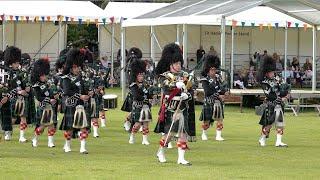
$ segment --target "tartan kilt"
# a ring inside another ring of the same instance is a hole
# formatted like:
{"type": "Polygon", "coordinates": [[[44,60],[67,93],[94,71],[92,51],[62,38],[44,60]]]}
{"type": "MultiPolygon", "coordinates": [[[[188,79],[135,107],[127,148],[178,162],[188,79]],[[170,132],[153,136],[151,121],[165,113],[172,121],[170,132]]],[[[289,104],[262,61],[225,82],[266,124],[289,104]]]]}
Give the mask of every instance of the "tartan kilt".
{"type": "MultiPolygon", "coordinates": [[[[201,121],[210,121],[210,123],[213,123],[214,121],[214,111],[213,113],[214,109],[214,105],[212,104],[211,104],[204,102],[201,113],[199,119],[201,121]]],[[[224,119],[224,109],[223,105],[220,100],[222,111],[222,116],[224,119]]]]}
{"type": "MultiPolygon", "coordinates": [[[[68,106],[65,106],[63,119],[62,120],[60,125],[59,130],[72,130],[76,128],[73,128],[74,119],[74,115],[76,110],[76,106],[72,107],[68,106]]],[[[89,111],[88,107],[85,107],[86,115],[89,127],[90,127],[91,121],[91,119],[89,115],[89,111]]]]}
{"type": "MultiPolygon", "coordinates": [[[[271,103],[268,103],[267,106],[268,107],[264,110],[259,122],[260,125],[265,126],[274,124],[278,127],[283,127],[284,122],[284,118],[282,114],[280,116],[278,119],[276,119],[275,104],[271,103]],[[279,125],[280,124],[282,125],[279,125]]],[[[284,107],[285,106],[281,105],[282,112],[284,112],[284,107]]]]}
{"type": "MultiPolygon", "coordinates": [[[[12,118],[18,118],[18,116],[14,110],[15,109],[15,105],[17,101],[18,97],[16,97],[10,100],[11,108],[11,114],[12,118]]],[[[30,104],[28,103],[28,99],[25,97],[23,98],[25,102],[23,103],[25,104],[24,111],[22,115],[24,117],[28,118],[29,112],[29,108],[30,104]]]]}
{"type": "MultiPolygon", "coordinates": [[[[161,133],[168,134],[171,125],[174,112],[166,110],[166,117],[164,121],[162,122],[158,121],[154,131],[156,133],[161,133]]],[[[187,109],[185,109],[182,111],[184,119],[184,124],[183,128],[186,133],[190,132],[189,125],[188,121],[189,121],[188,117],[188,113],[187,109]]],[[[179,126],[179,122],[181,120],[174,122],[171,132],[173,134],[178,132],[179,126]]],[[[189,134],[186,135],[190,136],[189,134]]]]}
{"type": "Polygon", "coordinates": [[[94,97],[95,101],[95,106],[96,106],[95,110],[93,109],[91,109],[91,100],[89,103],[90,108],[89,106],[90,119],[91,118],[99,118],[100,106],[101,105],[98,97],[94,97]]]}
{"type": "Polygon", "coordinates": [[[132,99],[130,94],[129,93],[126,97],[125,101],[124,101],[122,106],[121,109],[123,111],[127,112],[131,112],[132,110],[132,99]]]}
{"type": "MultiPolygon", "coordinates": [[[[40,122],[43,114],[44,108],[37,107],[36,109],[35,120],[33,124],[37,126],[41,125],[40,122]]],[[[54,105],[53,107],[52,105],[53,115],[53,124],[57,123],[57,110],[54,105]]]]}
{"type": "Polygon", "coordinates": [[[12,131],[13,128],[12,127],[11,109],[11,107],[10,100],[9,102],[8,100],[5,104],[4,103],[0,109],[1,113],[1,118],[0,116],[2,123],[1,121],[2,125],[2,129],[5,131],[12,131]]]}

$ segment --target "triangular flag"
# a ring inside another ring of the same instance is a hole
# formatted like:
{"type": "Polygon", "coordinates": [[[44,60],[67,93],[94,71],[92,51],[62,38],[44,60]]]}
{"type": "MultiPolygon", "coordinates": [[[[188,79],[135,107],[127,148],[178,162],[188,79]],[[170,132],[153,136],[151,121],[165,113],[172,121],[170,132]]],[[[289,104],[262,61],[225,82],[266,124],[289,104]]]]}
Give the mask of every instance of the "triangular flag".
{"type": "Polygon", "coordinates": [[[242,27],[246,26],[245,25],[245,22],[241,22],[242,27]]]}
{"type": "Polygon", "coordinates": [[[73,24],[74,21],[74,17],[71,17],[70,19],[73,24]]]}
{"type": "Polygon", "coordinates": [[[279,24],[279,23],[275,23],[275,26],[278,30],[279,24]]]}
{"type": "Polygon", "coordinates": [[[287,22],[287,27],[291,28],[289,27],[291,27],[291,22],[287,22]]]}
{"type": "Polygon", "coordinates": [[[259,27],[260,31],[263,31],[263,24],[259,24],[259,27]]]}
{"type": "Polygon", "coordinates": [[[295,23],[295,27],[298,28],[299,27],[299,23],[295,23]]]}
{"type": "Polygon", "coordinates": [[[64,17],[64,16],[61,15],[59,21],[60,22],[62,22],[64,17]]]}
{"type": "Polygon", "coordinates": [[[268,23],[267,25],[268,27],[269,32],[270,31],[272,26],[271,27],[271,23],[268,23]]]}
{"type": "Polygon", "coordinates": [[[37,22],[39,20],[39,16],[35,16],[34,21],[37,22]]]}
{"type": "Polygon", "coordinates": [[[26,20],[28,24],[29,21],[29,16],[26,16],[26,20]]]}
{"type": "Polygon", "coordinates": [[[255,25],[255,23],[251,23],[251,26],[254,27],[255,25]]]}
{"type": "Polygon", "coordinates": [[[86,24],[88,27],[90,23],[90,19],[86,19],[86,24]]]}
{"type": "Polygon", "coordinates": [[[102,21],[105,27],[106,23],[106,18],[103,18],[102,21]]]}
{"type": "Polygon", "coordinates": [[[41,16],[42,22],[45,22],[45,17],[43,16],[41,16]]]}
{"type": "Polygon", "coordinates": [[[114,22],[114,18],[115,20],[114,16],[113,16],[109,18],[111,22],[112,25],[114,22]]]}
{"type": "Polygon", "coordinates": [[[10,20],[12,23],[13,19],[13,15],[8,16],[10,17],[10,20]]]}
{"type": "Polygon", "coordinates": [[[51,17],[49,16],[47,16],[47,21],[50,21],[51,17]]]}
{"type": "Polygon", "coordinates": [[[16,23],[17,22],[19,21],[19,16],[15,16],[16,23]]]}
{"type": "Polygon", "coordinates": [[[232,26],[233,28],[237,26],[237,21],[236,20],[232,20],[232,26]]]}
{"type": "Polygon", "coordinates": [[[78,24],[81,25],[82,23],[82,19],[79,18],[78,20],[78,24]]]}
{"type": "Polygon", "coordinates": [[[5,15],[3,15],[5,14],[1,15],[1,20],[4,21],[5,21],[5,15]]]}
{"type": "Polygon", "coordinates": [[[20,20],[23,21],[24,21],[24,16],[20,16],[20,20]]]}
{"type": "Polygon", "coordinates": [[[308,25],[306,24],[302,25],[304,26],[304,31],[307,31],[308,25]]]}
{"type": "Polygon", "coordinates": [[[70,18],[66,16],[65,19],[66,24],[67,23],[69,19],[70,18]]]}

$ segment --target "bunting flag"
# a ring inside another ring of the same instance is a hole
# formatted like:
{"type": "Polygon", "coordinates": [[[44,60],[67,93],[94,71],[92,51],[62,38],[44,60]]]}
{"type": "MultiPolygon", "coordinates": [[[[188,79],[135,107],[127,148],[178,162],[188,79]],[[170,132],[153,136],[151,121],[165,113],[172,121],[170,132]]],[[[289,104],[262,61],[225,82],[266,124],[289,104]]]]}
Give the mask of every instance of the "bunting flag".
{"type": "Polygon", "coordinates": [[[45,21],[45,17],[43,16],[41,16],[42,22],[43,24],[45,21]]]}
{"type": "Polygon", "coordinates": [[[61,15],[57,15],[57,21],[61,22],[61,15]]]}
{"type": "Polygon", "coordinates": [[[276,30],[277,29],[279,28],[279,23],[275,23],[276,30]]]}
{"type": "Polygon", "coordinates": [[[29,16],[26,16],[26,22],[29,23],[29,16]]]}
{"type": "Polygon", "coordinates": [[[24,16],[20,16],[20,20],[23,21],[24,21],[24,16]]]}
{"type": "Polygon", "coordinates": [[[3,15],[5,14],[1,15],[1,20],[4,21],[5,21],[5,15],[3,15]]]}
{"type": "Polygon", "coordinates": [[[268,30],[270,31],[272,27],[270,22],[269,24],[268,22],[267,27],[268,25],[268,30]]]}
{"type": "Polygon", "coordinates": [[[307,31],[308,25],[307,24],[303,24],[304,28],[304,31],[307,31]]]}
{"type": "Polygon", "coordinates": [[[47,16],[47,21],[50,21],[51,17],[49,16],[47,16]]]}
{"type": "Polygon", "coordinates": [[[86,24],[88,27],[90,23],[90,19],[86,19],[86,24]]]}
{"type": "Polygon", "coordinates": [[[59,19],[60,24],[63,20],[64,16],[61,15],[59,19]]]}
{"type": "Polygon", "coordinates": [[[72,17],[70,19],[72,24],[74,22],[74,18],[72,17]]]}
{"type": "Polygon", "coordinates": [[[254,27],[255,25],[255,23],[251,23],[251,27],[254,27]]]}
{"type": "Polygon", "coordinates": [[[237,21],[236,20],[232,20],[232,26],[234,29],[237,25],[237,21]]]}
{"type": "Polygon", "coordinates": [[[9,17],[11,22],[13,22],[13,15],[10,15],[9,17]]]}
{"type": "Polygon", "coordinates": [[[259,27],[260,31],[263,31],[263,24],[259,24],[259,27]]]}
{"type": "Polygon", "coordinates": [[[106,18],[103,18],[102,20],[104,27],[106,24],[106,18]]]}
{"type": "Polygon", "coordinates": [[[245,26],[245,22],[241,22],[242,28],[245,26]]]}
{"type": "Polygon", "coordinates": [[[81,25],[82,23],[82,19],[79,18],[78,20],[78,24],[81,25]]]}
{"type": "Polygon", "coordinates": [[[291,22],[287,22],[287,27],[290,28],[291,26],[291,22]]]}
{"type": "Polygon", "coordinates": [[[17,22],[19,21],[19,16],[15,16],[16,23],[17,22]]]}
{"type": "Polygon", "coordinates": [[[115,19],[113,15],[112,17],[109,18],[111,23],[112,24],[113,24],[115,19]]]}
{"type": "Polygon", "coordinates": [[[299,27],[299,23],[295,23],[295,27],[298,28],[299,27]]]}
{"type": "Polygon", "coordinates": [[[67,23],[69,19],[70,18],[66,16],[65,19],[66,24],[67,23]]]}
{"type": "Polygon", "coordinates": [[[35,16],[34,21],[34,22],[38,22],[39,18],[39,16],[35,16]]]}

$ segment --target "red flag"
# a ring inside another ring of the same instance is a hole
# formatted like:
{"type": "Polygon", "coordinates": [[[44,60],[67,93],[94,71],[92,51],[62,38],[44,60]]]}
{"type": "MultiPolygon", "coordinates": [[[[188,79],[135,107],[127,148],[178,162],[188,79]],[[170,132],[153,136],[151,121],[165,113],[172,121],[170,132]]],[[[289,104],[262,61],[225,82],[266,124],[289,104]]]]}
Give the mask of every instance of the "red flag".
{"type": "Polygon", "coordinates": [[[290,29],[291,23],[292,22],[287,22],[287,27],[289,27],[290,29]]]}
{"type": "Polygon", "coordinates": [[[114,18],[115,20],[114,16],[113,16],[109,18],[112,24],[114,23],[114,18]]]}

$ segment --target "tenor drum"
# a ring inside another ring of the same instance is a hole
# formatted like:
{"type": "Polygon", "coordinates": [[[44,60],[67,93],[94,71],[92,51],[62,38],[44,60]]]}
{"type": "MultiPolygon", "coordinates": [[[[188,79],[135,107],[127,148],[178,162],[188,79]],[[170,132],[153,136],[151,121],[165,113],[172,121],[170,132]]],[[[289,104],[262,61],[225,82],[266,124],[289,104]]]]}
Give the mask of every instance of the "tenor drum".
{"type": "Polygon", "coordinates": [[[106,95],[108,94],[104,95],[103,96],[103,104],[104,110],[113,109],[117,108],[117,95],[111,94],[106,95]]]}

